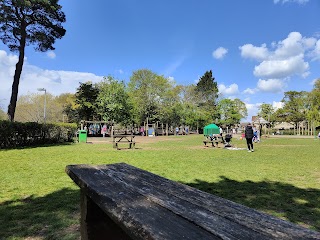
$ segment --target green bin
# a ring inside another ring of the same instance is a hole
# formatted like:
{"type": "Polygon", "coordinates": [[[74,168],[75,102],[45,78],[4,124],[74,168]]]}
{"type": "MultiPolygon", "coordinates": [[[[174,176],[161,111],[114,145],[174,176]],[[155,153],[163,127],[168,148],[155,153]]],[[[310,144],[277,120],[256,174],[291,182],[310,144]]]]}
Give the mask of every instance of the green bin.
{"type": "Polygon", "coordinates": [[[83,142],[86,143],[87,141],[87,131],[85,130],[79,130],[78,133],[78,139],[79,143],[83,142]]]}

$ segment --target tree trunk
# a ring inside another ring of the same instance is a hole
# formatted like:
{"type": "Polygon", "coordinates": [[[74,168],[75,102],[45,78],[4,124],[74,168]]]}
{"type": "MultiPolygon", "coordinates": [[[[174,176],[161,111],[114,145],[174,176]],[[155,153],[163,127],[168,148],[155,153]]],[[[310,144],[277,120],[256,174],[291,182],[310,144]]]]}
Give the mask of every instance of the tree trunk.
{"type": "Polygon", "coordinates": [[[22,37],[20,41],[19,55],[19,59],[16,65],[16,67],[13,81],[12,88],[12,92],[9,106],[8,107],[8,116],[10,121],[13,122],[14,120],[15,112],[16,108],[16,104],[18,96],[18,90],[19,86],[20,78],[22,71],[24,60],[25,51],[26,37],[25,35],[22,35],[22,37]]]}

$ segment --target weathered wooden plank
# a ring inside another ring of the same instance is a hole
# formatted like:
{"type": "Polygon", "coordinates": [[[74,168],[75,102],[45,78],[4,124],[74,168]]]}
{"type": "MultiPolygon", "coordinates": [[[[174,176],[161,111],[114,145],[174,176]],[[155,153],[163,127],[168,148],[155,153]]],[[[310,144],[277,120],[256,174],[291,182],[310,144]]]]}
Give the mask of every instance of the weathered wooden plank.
{"type": "Polygon", "coordinates": [[[203,192],[197,189],[162,178],[157,175],[153,176],[148,172],[138,169],[133,173],[131,166],[123,164],[109,166],[121,176],[132,176],[132,179],[139,179],[140,181],[144,181],[154,188],[159,188],[171,195],[177,196],[192,203],[193,204],[204,207],[210,211],[223,217],[231,220],[241,225],[256,231],[267,235],[271,237],[285,239],[290,239],[294,236],[299,239],[320,239],[320,233],[310,230],[280,219],[271,216],[225,199],[203,192]]]}
{"type": "Polygon", "coordinates": [[[190,200],[179,198],[181,196],[169,194],[164,190],[151,185],[141,178],[133,178],[128,174],[119,174],[119,172],[110,170],[104,172],[110,177],[116,181],[121,181],[126,183],[128,188],[133,189],[152,201],[169,210],[173,213],[181,217],[206,230],[216,236],[218,236],[224,239],[270,239],[269,237],[260,233],[254,231],[250,228],[241,225],[210,211],[202,206],[196,205],[189,201],[190,200]]]}
{"type": "Polygon", "coordinates": [[[66,170],[70,176],[108,215],[114,221],[132,236],[145,239],[180,239],[183,235],[187,239],[274,239],[320,239],[319,233],[308,230],[235,203],[178,183],[169,180],[125,164],[94,166],[68,166],[66,170]]]}
{"type": "Polygon", "coordinates": [[[222,239],[215,236],[184,219],[182,219],[168,210],[151,201],[136,191],[131,189],[123,182],[119,182],[115,181],[109,177],[103,177],[102,181],[99,177],[104,175],[102,171],[96,171],[97,169],[87,168],[82,167],[77,169],[67,169],[68,174],[76,183],[84,189],[85,194],[89,196],[101,209],[133,239],[218,239],[222,239]]]}

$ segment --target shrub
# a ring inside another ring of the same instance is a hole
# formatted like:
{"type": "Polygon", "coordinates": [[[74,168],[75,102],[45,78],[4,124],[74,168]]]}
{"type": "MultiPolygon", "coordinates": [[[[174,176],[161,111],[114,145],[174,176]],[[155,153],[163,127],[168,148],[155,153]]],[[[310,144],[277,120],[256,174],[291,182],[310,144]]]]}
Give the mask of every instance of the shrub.
{"type": "Polygon", "coordinates": [[[61,123],[41,124],[34,122],[29,122],[25,123],[5,121],[0,121],[0,148],[7,148],[18,147],[31,146],[43,144],[48,143],[53,143],[72,142],[77,128],[76,124],[65,123],[61,123]]]}

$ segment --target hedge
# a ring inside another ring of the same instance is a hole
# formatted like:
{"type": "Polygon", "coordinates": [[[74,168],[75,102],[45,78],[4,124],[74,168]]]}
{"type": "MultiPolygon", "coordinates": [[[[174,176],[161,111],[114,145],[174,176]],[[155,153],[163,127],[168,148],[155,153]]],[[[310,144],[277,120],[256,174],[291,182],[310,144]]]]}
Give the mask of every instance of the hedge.
{"type": "Polygon", "coordinates": [[[0,119],[0,147],[1,149],[17,147],[32,146],[46,144],[59,143],[68,142],[72,142],[77,128],[77,124],[64,123],[60,123],[40,124],[35,122],[31,122],[23,123],[19,122],[1,121],[0,119]]]}

